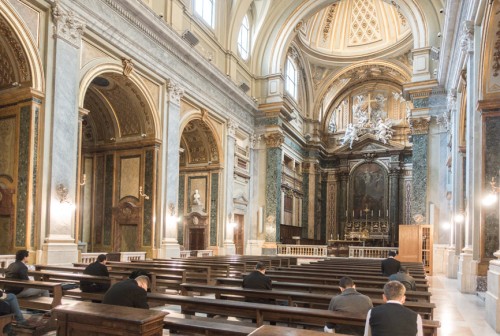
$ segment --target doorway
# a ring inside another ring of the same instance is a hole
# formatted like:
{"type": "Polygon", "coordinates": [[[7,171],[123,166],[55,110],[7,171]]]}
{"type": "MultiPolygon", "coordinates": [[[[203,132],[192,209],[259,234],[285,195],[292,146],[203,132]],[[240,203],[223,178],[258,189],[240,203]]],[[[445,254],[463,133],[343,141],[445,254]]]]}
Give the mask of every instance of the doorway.
{"type": "Polygon", "coordinates": [[[236,224],[235,228],[234,229],[234,236],[233,236],[235,247],[235,251],[237,255],[243,255],[244,247],[244,215],[236,214],[234,216],[234,220],[236,224]]]}

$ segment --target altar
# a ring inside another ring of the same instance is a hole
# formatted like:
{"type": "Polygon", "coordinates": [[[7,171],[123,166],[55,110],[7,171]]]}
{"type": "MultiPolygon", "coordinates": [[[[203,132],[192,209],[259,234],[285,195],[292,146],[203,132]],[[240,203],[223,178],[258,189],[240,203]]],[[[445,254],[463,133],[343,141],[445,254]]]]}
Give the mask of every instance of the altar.
{"type": "Polygon", "coordinates": [[[365,241],[363,240],[342,240],[338,239],[336,240],[328,240],[328,253],[329,255],[333,255],[337,257],[348,257],[349,255],[349,246],[365,246],[365,241]]]}

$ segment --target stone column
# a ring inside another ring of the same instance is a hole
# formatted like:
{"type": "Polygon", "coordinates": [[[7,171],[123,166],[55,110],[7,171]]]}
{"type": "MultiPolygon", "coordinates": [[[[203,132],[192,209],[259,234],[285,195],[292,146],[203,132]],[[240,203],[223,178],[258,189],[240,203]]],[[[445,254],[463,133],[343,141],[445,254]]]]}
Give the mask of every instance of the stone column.
{"type": "Polygon", "coordinates": [[[51,132],[45,132],[44,137],[51,137],[44,142],[49,144],[48,152],[44,153],[44,158],[50,158],[50,162],[45,164],[46,173],[45,178],[50,190],[43,202],[47,214],[44,218],[46,222],[45,239],[42,245],[41,258],[36,258],[46,264],[69,264],[78,260],[78,252],[75,240],[75,206],[77,187],[77,161],[79,144],[78,117],[79,68],[81,37],[85,28],[84,22],[56,3],[52,8],[53,30],[53,56],[56,61],[50,69],[51,73],[48,77],[52,80],[47,86],[51,87],[53,91],[52,99],[47,105],[46,115],[51,119],[46,121],[50,124],[51,132]]]}
{"type": "MultiPolygon", "coordinates": [[[[339,236],[340,240],[345,238],[345,226],[348,221],[349,216],[352,216],[352,210],[350,215],[350,213],[349,213],[347,196],[348,194],[348,185],[349,173],[346,171],[344,171],[340,173],[340,189],[338,190],[340,207],[345,208],[348,212],[347,216],[341,226],[339,236]]],[[[354,209],[354,207],[351,208],[354,209]]],[[[353,217],[352,220],[354,219],[353,217]]]]}
{"type": "Polygon", "coordinates": [[[158,207],[160,214],[160,218],[159,222],[163,230],[159,254],[161,258],[180,257],[180,246],[178,242],[178,210],[179,163],[180,137],[180,100],[184,91],[179,85],[169,80],[167,86],[166,102],[164,108],[162,118],[162,133],[163,143],[161,149],[161,163],[159,177],[158,207]]]}
{"type": "Polygon", "coordinates": [[[390,245],[395,247],[395,242],[398,241],[399,231],[399,187],[400,167],[391,167],[389,174],[389,200],[388,204],[390,205],[389,210],[388,226],[390,241],[390,245]]]}
{"type": "Polygon", "coordinates": [[[475,104],[476,100],[475,94],[476,88],[476,74],[474,62],[474,23],[471,21],[464,21],[462,28],[461,42],[462,52],[466,54],[467,64],[467,87],[466,91],[467,97],[467,116],[466,151],[467,155],[466,166],[466,193],[467,197],[465,225],[465,246],[460,255],[457,275],[459,290],[464,293],[476,293],[477,268],[478,264],[477,259],[473,254],[473,227],[476,226],[479,230],[481,205],[478,200],[481,195],[481,176],[482,172],[481,157],[481,129],[480,114],[476,112],[475,104]]]}
{"type": "Polygon", "coordinates": [[[284,141],[284,135],[280,132],[274,132],[272,133],[266,134],[264,138],[267,146],[266,155],[266,202],[264,230],[265,232],[265,242],[262,249],[263,256],[264,255],[276,254],[276,241],[278,241],[280,236],[279,228],[281,221],[280,215],[281,213],[281,192],[282,170],[282,151],[281,146],[284,141]]]}
{"type": "MultiPolygon", "coordinates": [[[[410,119],[410,123],[413,145],[413,172],[412,176],[411,219],[413,223],[415,215],[422,215],[427,221],[427,186],[428,166],[427,162],[428,154],[428,136],[430,117],[413,117],[410,119]]],[[[416,104],[414,99],[414,106],[416,104]]]]}
{"type": "Polygon", "coordinates": [[[238,125],[235,120],[229,119],[227,122],[227,138],[225,171],[226,171],[225,191],[226,195],[226,220],[223,231],[225,232],[224,249],[226,255],[232,255],[236,254],[234,240],[234,227],[230,224],[234,223],[234,216],[233,212],[234,202],[233,198],[234,180],[234,173],[236,132],[238,125]]]}
{"type": "Polygon", "coordinates": [[[337,235],[339,235],[338,220],[339,217],[345,217],[345,210],[339,208],[337,203],[338,181],[337,172],[333,171],[328,172],[326,178],[327,182],[326,191],[327,189],[325,202],[326,210],[326,239],[337,239],[337,235]],[[340,214],[337,212],[341,212],[340,214]]]}

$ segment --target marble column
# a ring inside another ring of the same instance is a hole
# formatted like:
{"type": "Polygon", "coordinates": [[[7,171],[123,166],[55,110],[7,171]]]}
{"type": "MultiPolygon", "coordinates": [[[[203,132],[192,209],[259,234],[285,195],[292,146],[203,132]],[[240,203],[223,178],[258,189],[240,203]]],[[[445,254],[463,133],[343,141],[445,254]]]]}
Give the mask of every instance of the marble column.
{"type": "Polygon", "coordinates": [[[281,146],[284,141],[284,135],[280,132],[275,132],[266,134],[264,138],[267,146],[266,153],[266,201],[264,230],[265,232],[265,242],[262,248],[262,254],[267,255],[276,254],[276,242],[279,241],[280,233],[279,231],[281,220],[280,216],[281,212],[281,192],[282,170],[282,151],[281,146]]]}
{"type": "MultiPolygon", "coordinates": [[[[341,208],[345,208],[348,213],[346,217],[341,226],[339,236],[340,240],[345,238],[345,227],[349,217],[352,214],[349,214],[347,195],[348,195],[348,185],[349,173],[346,171],[342,171],[340,174],[340,190],[338,191],[339,195],[339,200],[340,206],[341,208]]],[[[354,209],[353,205],[352,204],[352,209],[354,209]]],[[[354,218],[351,219],[354,220],[354,218]]]]}
{"type": "Polygon", "coordinates": [[[338,181],[337,172],[333,171],[327,172],[326,180],[327,184],[326,189],[327,190],[325,203],[326,209],[326,239],[337,239],[338,234],[339,236],[338,220],[340,216],[345,217],[345,210],[338,208],[338,181]],[[337,212],[341,212],[340,214],[337,212]]]}
{"type": "Polygon", "coordinates": [[[229,119],[227,122],[227,134],[225,171],[226,171],[225,177],[226,181],[225,180],[226,189],[225,187],[226,203],[226,219],[223,232],[225,232],[224,249],[225,255],[232,255],[236,254],[234,239],[234,215],[233,211],[234,205],[233,195],[234,183],[234,175],[236,130],[238,129],[238,125],[235,120],[229,119]]]}
{"type": "Polygon", "coordinates": [[[51,138],[44,142],[49,144],[49,153],[43,154],[51,160],[46,166],[45,183],[49,184],[49,194],[44,194],[43,203],[46,207],[45,226],[45,237],[42,247],[41,254],[36,258],[41,262],[47,264],[69,264],[78,261],[78,252],[75,240],[75,207],[77,188],[77,163],[79,142],[78,122],[79,116],[77,99],[79,90],[79,68],[81,37],[85,28],[84,22],[56,3],[52,8],[53,32],[52,38],[53,56],[56,61],[50,69],[50,83],[46,85],[53,89],[52,100],[46,105],[51,132],[45,132],[44,136],[51,138]]]}
{"type": "MultiPolygon", "coordinates": [[[[410,123],[413,145],[413,162],[412,185],[411,208],[411,219],[413,223],[416,215],[422,215],[427,221],[427,186],[428,166],[427,162],[428,156],[428,136],[430,117],[413,117],[410,119],[410,123]]],[[[416,105],[415,100],[414,103],[416,105]]]]}
{"type": "Polygon", "coordinates": [[[395,242],[398,241],[399,231],[399,193],[399,187],[400,167],[391,167],[389,174],[389,216],[388,220],[389,228],[388,226],[390,241],[389,239],[390,246],[395,246],[395,242]]]}
{"type": "Polygon", "coordinates": [[[166,101],[162,117],[162,133],[163,143],[161,149],[161,163],[159,177],[160,184],[159,188],[158,199],[160,216],[159,224],[160,222],[163,231],[159,254],[160,258],[180,257],[180,246],[178,242],[178,202],[180,139],[180,100],[184,91],[178,84],[168,80],[167,87],[166,101]]]}
{"type": "Polygon", "coordinates": [[[466,164],[466,193],[467,201],[466,206],[465,229],[465,246],[460,255],[457,276],[459,290],[464,293],[475,293],[477,285],[476,283],[477,275],[478,257],[474,251],[480,246],[473,246],[473,231],[475,226],[479,231],[480,221],[480,202],[478,202],[481,192],[481,176],[482,170],[481,159],[481,129],[480,114],[476,112],[475,104],[476,100],[475,94],[477,81],[475,80],[476,72],[474,62],[474,23],[471,21],[465,21],[462,26],[461,42],[462,52],[465,53],[467,62],[467,86],[466,88],[467,100],[466,112],[467,116],[466,139],[466,151],[467,155],[466,164]]]}

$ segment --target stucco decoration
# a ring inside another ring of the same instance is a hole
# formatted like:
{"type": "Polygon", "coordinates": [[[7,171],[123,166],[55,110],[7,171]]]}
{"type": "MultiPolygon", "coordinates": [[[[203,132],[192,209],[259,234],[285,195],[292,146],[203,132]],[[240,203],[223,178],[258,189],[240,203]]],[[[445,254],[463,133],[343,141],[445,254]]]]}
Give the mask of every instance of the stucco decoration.
{"type": "Polygon", "coordinates": [[[491,42],[483,44],[481,71],[481,90],[483,95],[482,99],[487,100],[500,98],[500,1],[494,1],[491,8],[486,30],[484,34],[485,40],[491,42]]]}
{"type": "Polygon", "coordinates": [[[75,47],[80,49],[81,42],[81,38],[84,33],[85,29],[85,22],[81,18],[77,18],[72,11],[67,11],[62,8],[56,2],[52,8],[52,17],[54,25],[53,28],[53,36],[63,39],[75,47]]]}

